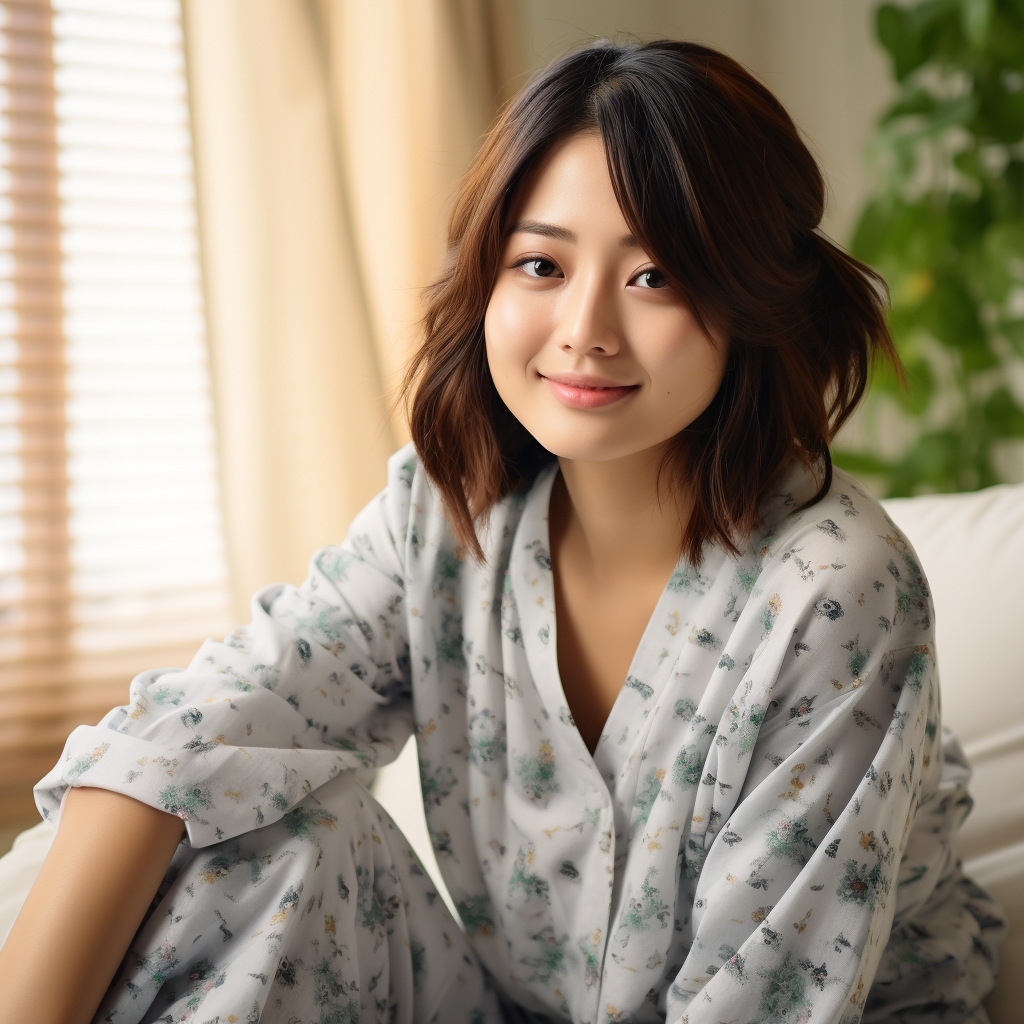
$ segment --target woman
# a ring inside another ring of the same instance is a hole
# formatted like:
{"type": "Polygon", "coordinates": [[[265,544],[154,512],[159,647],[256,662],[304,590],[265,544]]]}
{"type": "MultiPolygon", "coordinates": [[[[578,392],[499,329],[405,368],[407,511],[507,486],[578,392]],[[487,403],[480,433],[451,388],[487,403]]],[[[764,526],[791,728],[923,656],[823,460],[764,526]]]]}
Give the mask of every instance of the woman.
{"type": "Polygon", "coordinates": [[[592,46],[558,60],[509,106],[486,142],[455,203],[446,268],[429,294],[424,343],[408,376],[414,444],[391,459],[388,489],[358,516],[344,544],[316,554],[304,587],[268,587],[253,601],[253,624],[201,649],[187,671],[151,671],[133,681],[130,704],[72,735],[60,764],[36,788],[43,814],[62,821],[52,852],[3,953],[4,1020],[89,1020],[130,941],[132,947],[96,1018],[113,1021],[571,1020],[581,1021],[981,1021],[1004,925],[998,909],[960,873],[950,842],[967,806],[966,772],[951,740],[943,759],[929,587],[906,540],[852,478],[832,470],[827,443],[861,398],[873,353],[896,364],[877,276],[816,233],[824,205],[821,175],[779,103],[732,59],[697,45],[663,41],[635,47],[592,46]],[[403,838],[355,775],[392,758],[415,728],[430,835],[465,931],[451,919],[403,838]],[[176,846],[157,904],[131,942],[176,846]]]}

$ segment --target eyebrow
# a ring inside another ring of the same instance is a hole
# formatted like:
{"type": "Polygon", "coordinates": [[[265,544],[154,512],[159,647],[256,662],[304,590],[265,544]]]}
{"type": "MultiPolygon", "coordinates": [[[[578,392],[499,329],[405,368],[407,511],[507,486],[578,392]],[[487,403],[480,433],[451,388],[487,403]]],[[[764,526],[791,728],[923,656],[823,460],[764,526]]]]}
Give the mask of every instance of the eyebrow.
{"type": "MultiPolygon", "coordinates": [[[[527,220],[517,223],[513,228],[510,234],[527,233],[539,235],[574,244],[578,241],[577,235],[568,229],[549,223],[532,220],[527,220]]],[[[623,248],[633,248],[640,246],[633,234],[626,234],[620,238],[619,243],[623,248]]]]}

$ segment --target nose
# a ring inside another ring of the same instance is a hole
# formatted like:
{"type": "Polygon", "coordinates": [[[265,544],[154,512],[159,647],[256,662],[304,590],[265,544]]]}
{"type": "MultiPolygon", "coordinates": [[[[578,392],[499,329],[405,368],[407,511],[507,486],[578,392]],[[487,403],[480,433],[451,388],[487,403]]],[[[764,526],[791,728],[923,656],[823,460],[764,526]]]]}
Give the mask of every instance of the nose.
{"type": "Polygon", "coordinates": [[[560,331],[559,344],[565,350],[581,355],[616,355],[623,345],[622,327],[617,307],[614,285],[598,272],[585,276],[579,275],[567,291],[559,326],[560,331]]]}

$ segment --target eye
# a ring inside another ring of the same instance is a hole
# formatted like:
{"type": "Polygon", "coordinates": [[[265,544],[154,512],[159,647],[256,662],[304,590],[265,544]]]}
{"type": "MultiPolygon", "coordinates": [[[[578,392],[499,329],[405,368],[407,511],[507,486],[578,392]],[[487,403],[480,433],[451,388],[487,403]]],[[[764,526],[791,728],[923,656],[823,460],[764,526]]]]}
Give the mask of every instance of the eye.
{"type": "Polygon", "coordinates": [[[656,268],[653,267],[643,271],[635,277],[631,283],[635,284],[639,287],[646,289],[662,289],[668,286],[667,280],[662,272],[656,268]]]}
{"type": "Polygon", "coordinates": [[[557,276],[559,272],[557,265],[548,259],[537,257],[525,257],[512,264],[513,268],[519,268],[528,276],[536,278],[549,278],[557,276]]]}

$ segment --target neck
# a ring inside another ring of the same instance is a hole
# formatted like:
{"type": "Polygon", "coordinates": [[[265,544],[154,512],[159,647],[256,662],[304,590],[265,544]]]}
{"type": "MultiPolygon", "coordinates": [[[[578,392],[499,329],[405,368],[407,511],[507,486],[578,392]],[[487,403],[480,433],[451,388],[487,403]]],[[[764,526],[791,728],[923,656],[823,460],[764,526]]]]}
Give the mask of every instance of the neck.
{"type": "Polygon", "coordinates": [[[664,569],[666,578],[679,557],[682,531],[688,517],[689,501],[668,481],[663,482],[659,494],[658,471],[663,452],[660,447],[619,459],[602,462],[587,462],[559,459],[560,473],[555,481],[551,502],[551,524],[552,542],[579,559],[595,581],[664,569]]]}

